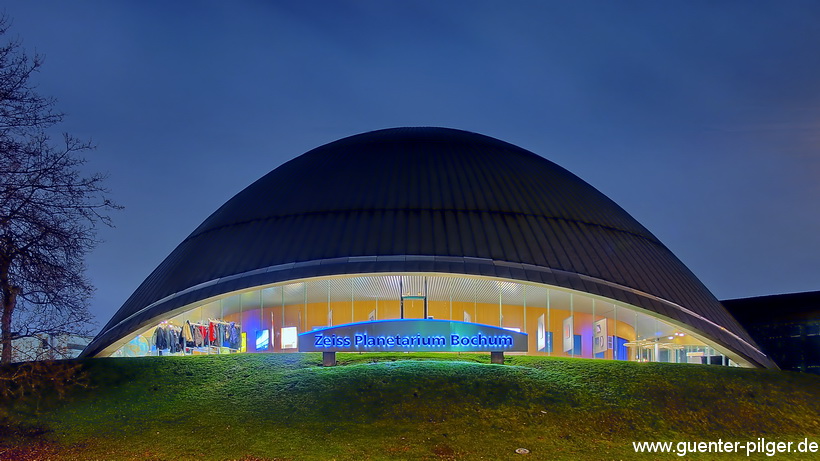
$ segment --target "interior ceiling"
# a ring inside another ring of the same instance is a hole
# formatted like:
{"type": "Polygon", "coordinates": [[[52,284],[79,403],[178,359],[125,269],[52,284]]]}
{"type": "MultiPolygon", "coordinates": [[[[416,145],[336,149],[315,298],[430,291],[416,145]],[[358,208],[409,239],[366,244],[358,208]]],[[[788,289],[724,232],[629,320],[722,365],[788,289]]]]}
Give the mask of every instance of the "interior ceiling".
{"type": "MultiPolygon", "coordinates": [[[[378,300],[399,300],[403,294],[410,297],[426,296],[429,301],[464,301],[485,304],[495,304],[526,305],[532,307],[547,307],[547,292],[552,291],[551,296],[554,308],[559,304],[568,305],[570,296],[567,292],[508,281],[474,278],[416,275],[412,276],[387,275],[321,279],[284,285],[265,289],[262,295],[265,299],[288,305],[308,303],[340,302],[378,300]]],[[[575,302],[575,311],[583,312],[590,311],[591,301],[575,302]]],[[[598,302],[598,308],[612,310],[612,303],[598,302]]]]}

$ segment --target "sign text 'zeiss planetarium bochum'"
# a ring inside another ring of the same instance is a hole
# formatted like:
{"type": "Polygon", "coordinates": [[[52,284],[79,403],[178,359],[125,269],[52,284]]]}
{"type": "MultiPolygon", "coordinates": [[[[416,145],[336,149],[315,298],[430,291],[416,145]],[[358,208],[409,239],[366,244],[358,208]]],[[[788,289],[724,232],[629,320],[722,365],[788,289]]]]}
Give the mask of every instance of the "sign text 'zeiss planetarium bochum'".
{"type": "Polygon", "coordinates": [[[320,329],[299,334],[298,351],[333,352],[466,352],[470,351],[487,352],[526,352],[528,347],[526,334],[492,326],[453,321],[437,320],[420,320],[404,319],[356,323],[320,329]]]}

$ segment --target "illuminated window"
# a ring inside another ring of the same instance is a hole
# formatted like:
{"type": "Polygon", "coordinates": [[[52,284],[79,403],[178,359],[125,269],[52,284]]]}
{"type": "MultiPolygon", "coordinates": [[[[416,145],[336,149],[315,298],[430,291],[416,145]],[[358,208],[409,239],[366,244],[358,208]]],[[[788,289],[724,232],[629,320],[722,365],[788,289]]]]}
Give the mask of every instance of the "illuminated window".
{"type": "Polygon", "coordinates": [[[265,329],[266,330],[260,330],[256,331],[256,351],[267,350],[269,347],[270,339],[269,330],[265,329]]]}
{"type": "Polygon", "coordinates": [[[298,334],[296,327],[285,327],[281,329],[281,333],[282,349],[293,349],[297,348],[298,334]]]}

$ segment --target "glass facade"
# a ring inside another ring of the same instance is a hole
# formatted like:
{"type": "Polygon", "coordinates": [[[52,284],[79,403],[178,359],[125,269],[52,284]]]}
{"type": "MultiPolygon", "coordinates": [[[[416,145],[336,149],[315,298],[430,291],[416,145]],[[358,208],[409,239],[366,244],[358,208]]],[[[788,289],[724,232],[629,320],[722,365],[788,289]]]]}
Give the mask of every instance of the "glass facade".
{"type": "Polygon", "coordinates": [[[497,326],[529,334],[529,355],[616,360],[734,365],[749,365],[730,360],[725,350],[684,327],[676,326],[652,313],[618,301],[558,287],[486,277],[433,274],[379,274],[371,275],[323,277],[252,288],[191,304],[152,321],[140,331],[116,343],[110,356],[225,354],[249,352],[296,352],[296,335],[314,329],[356,322],[404,318],[413,319],[425,318],[462,321],[497,326]]]}

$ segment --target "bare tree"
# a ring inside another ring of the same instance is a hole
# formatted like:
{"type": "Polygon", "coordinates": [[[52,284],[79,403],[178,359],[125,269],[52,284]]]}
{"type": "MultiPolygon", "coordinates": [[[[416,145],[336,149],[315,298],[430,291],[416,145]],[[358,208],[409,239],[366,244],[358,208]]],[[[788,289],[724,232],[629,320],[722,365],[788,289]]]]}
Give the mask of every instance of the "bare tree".
{"type": "MultiPolygon", "coordinates": [[[[82,153],[92,148],[90,143],[64,133],[60,142],[53,141],[48,133],[63,119],[63,114],[54,110],[55,99],[39,96],[31,78],[40,69],[42,62],[39,56],[28,57],[17,40],[8,40],[0,48],[0,285],[2,349],[1,363],[11,362],[13,330],[18,338],[43,334],[86,334],[91,316],[87,305],[93,289],[85,275],[84,257],[98,243],[96,232],[98,224],[111,225],[108,212],[120,208],[106,198],[107,192],[103,184],[105,176],[101,174],[84,174],[82,153]]],[[[4,16],[0,20],[0,39],[6,39],[9,20],[4,16]]]]}

